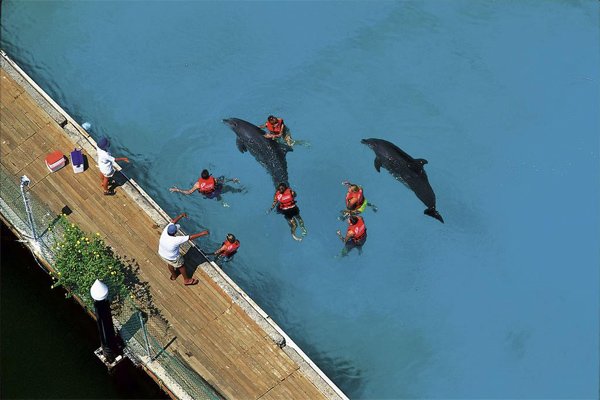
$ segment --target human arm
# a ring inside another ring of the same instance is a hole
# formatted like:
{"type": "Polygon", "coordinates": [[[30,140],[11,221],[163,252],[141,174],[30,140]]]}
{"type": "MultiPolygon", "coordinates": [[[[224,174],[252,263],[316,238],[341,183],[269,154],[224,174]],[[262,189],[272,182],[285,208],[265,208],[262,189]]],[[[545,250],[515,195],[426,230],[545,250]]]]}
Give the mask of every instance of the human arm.
{"type": "Polygon", "coordinates": [[[336,232],[341,241],[345,243],[343,244],[347,243],[347,241],[351,239],[352,232],[348,232],[345,238],[343,235],[342,235],[340,230],[337,230],[336,232]]]}
{"type": "Polygon", "coordinates": [[[177,224],[179,221],[181,219],[188,216],[187,213],[184,212],[182,213],[171,220],[171,221],[173,224],[177,224]]]}
{"type": "Polygon", "coordinates": [[[221,254],[225,251],[226,246],[224,242],[223,245],[212,254],[216,256],[217,256],[221,254]]]}
{"type": "Polygon", "coordinates": [[[270,213],[276,206],[279,202],[277,196],[277,192],[274,197],[274,198],[273,202],[271,206],[267,212],[268,213],[270,213]]]}
{"type": "Polygon", "coordinates": [[[193,240],[202,236],[208,235],[209,233],[208,229],[203,231],[195,234],[193,234],[189,236],[189,240],[193,240]]]}
{"type": "Polygon", "coordinates": [[[198,182],[196,182],[191,188],[187,190],[183,190],[174,186],[169,189],[172,192],[176,192],[181,193],[187,195],[189,195],[198,190],[199,186],[198,182]]]}

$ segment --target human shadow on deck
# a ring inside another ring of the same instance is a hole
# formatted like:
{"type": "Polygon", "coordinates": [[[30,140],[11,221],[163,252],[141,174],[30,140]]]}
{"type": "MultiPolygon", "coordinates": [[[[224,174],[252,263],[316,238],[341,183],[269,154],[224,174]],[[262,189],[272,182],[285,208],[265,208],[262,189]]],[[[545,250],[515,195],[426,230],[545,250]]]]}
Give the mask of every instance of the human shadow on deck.
{"type": "Polygon", "coordinates": [[[124,257],[120,260],[123,262],[125,278],[124,283],[129,292],[132,293],[136,307],[147,317],[146,319],[152,318],[154,323],[155,328],[160,330],[160,335],[166,335],[169,326],[169,322],[164,316],[159,308],[155,304],[151,292],[150,283],[140,280],[139,275],[140,268],[138,262],[134,259],[128,259],[124,257]]]}
{"type": "Polygon", "coordinates": [[[122,186],[126,183],[127,183],[129,179],[120,171],[115,171],[115,174],[110,178],[109,189],[111,191],[115,191],[116,188],[122,186]]]}
{"type": "Polygon", "coordinates": [[[202,254],[202,252],[197,247],[193,246],[189,246],[189,248],[186,252],[184,256],[184,264],[187,272],[190,277],[194,274],[200,265],[201,264],[210,260],[202,254]]]}

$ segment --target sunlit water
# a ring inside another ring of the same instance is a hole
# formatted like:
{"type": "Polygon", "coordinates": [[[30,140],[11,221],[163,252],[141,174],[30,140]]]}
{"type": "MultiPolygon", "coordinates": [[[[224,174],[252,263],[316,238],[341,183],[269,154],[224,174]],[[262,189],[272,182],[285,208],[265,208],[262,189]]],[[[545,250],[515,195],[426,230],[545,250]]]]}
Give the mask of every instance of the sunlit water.
{"type": "Polygon", "coordinates": [[[236,234],[243,244],[235,260],[223,269],[263,307],[344,391],[354,398],[439,397],[595,397],[598,393],[599,141],[599,2],[485,2],[453,1],[399,2],[2,2],[2,47],[77,120],[90,122],[93,137],[110,136],[114,154],[130,157],[133,163],[124,168],[172,215],[184,210],[191,216],[183,225],[189,232],[209,228],[211,236],[197,241],[204,249],[214,250],[228,231],[236,234]],[[311,141],[311,148],[299,147],[287,156],[290,179],[310,235],[300,244],[292,240],[283,217],[265,214],[274,194],[271,179],[250,154],[237,151],[234,134],[220,120],[236,116],[259,124],[271,113],[284,117],[296,138],[311,141]],[[384,171],[378,175],[373,166],[374,153],[359,141],[367,136],[388,139],[416,158],[423,158],[445,225],[423,215],[424,205],[405,187],[384,171]],[[344,200],[344,178],[361,184],[380,212],[365,211],[369,237],[361,256],[355,251],[345,258],[335,258],[342,246],[334,231],[346,226],[336,218],[344,200]],[[167,191],[171,185],[189,188],[205,166],[216,174],[240,178],[247,192],[225,194],[230,209],[196,196],[187,197],[167,191]]]}

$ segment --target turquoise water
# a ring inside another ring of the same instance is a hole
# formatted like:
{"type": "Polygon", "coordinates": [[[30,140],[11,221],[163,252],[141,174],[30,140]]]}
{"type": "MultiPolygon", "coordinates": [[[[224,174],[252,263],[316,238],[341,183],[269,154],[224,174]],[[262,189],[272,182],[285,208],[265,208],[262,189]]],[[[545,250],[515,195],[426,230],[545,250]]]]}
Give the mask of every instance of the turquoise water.
{"type": "Polygon", "coordinates": [[[243,244],[235,260],[223,269],[260,304],[351,398],[597,397],[598,393],[599,229],[599,3],[594,1],[394,2],[8,2],[2,4],[2,47],[76,119],[91,122],[93,137],[110,136],[114,154],[128,157],[134,162],[124,168],[172,215],[185,209],[191,217],[182,225],[191,232],[208,227],[212,236],[196,241],[205,249],[214,250],[228,232],[234,232],[243,244]],[[289,176],[310,235],[300,244],[292,240],[282,216],[265,214],[273,195],[271,179],[249,154],[238,153],[233,134],[220,120],[232,116],[261,124],[269,113],[284,117],[296,138],[311,141],[311,148],[298,147],[287,156],[289,176]],[[424,204],[385,171],[378,175],[373,166],[373,152],[359,142],[368,136],[390,140],[414,157],[428,159],[427,170],[445,225],[423,215],[424,204]],[[342,245],[334,233],[345,225],[336,219],[344,198],[344,178],[361,184],[379,212],[365,211],[369,237],[360,257],[355,250],[343,260],[335,257],[342,245]],[[248,193],[226,193],[227,208],[196,196],[186,197],[168,192],[169,186],[190,187],[205,166],[216,173],[240,178],[248,193]]]}

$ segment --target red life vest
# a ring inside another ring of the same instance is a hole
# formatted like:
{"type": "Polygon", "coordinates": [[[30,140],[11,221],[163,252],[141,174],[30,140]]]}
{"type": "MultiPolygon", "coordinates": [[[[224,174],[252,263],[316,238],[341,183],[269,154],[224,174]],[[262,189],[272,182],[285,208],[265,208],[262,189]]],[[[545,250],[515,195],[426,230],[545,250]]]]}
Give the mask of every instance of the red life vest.
{"type": "Polygon", "coordinates": [[[214,177],[210,176],[206,179],[200,178],[198,180],[198,191],[203,194],[209,194],[213,192],[216,188],[216,181],[214,177]]]}
{"type": "Polygon", "coordinates": [[[366,235],[366,227],[365,225],[362,217],[357,217],[358,219],[357,223],[353,225],[349,225],[348,230],[348,232],[353,232],[355,236],[351,236],[355,243],[356,242],[360,242],[366,235]]]}
{"type": "Polygon", "coordinates": [[[240,243],[238,239],[234,241],[236,242],[232,243],[227,240],[223,242],[223,246],[225,246],[224,250],[221,254],[226,257],[230,257],[237,252],[238,248],[240,247],[240,243]]]}
{"type": "Polygon", "coordinates": [[[277,119],[277,122],[274,124],[267,120],[266,124],[265,124],[268,130],[275,133],[280,133],[282,129],[283,123],[283,119],[277,119]]]}
{"type": "Polygon", "coordinates": [[[349,189],[347,194],[346,197],[346,203],[348,206],[348,202],[352,199],[356,199],[357,200],[353,209],[358,209],[362,205],[364,201],[364,197],[362,187],[361,189],[360,187],[358,192],[353,192],[353,191],[349,189]]]}
{"type": "Polygon", "coordinates": [[[275,200],[279,202],[279,209],[284,210],[290,209],[295,207],[296,205],[292,191],[290,188],[288,188],[282,193],[281,194],[278,190],[275,195],[275,200]]]}

